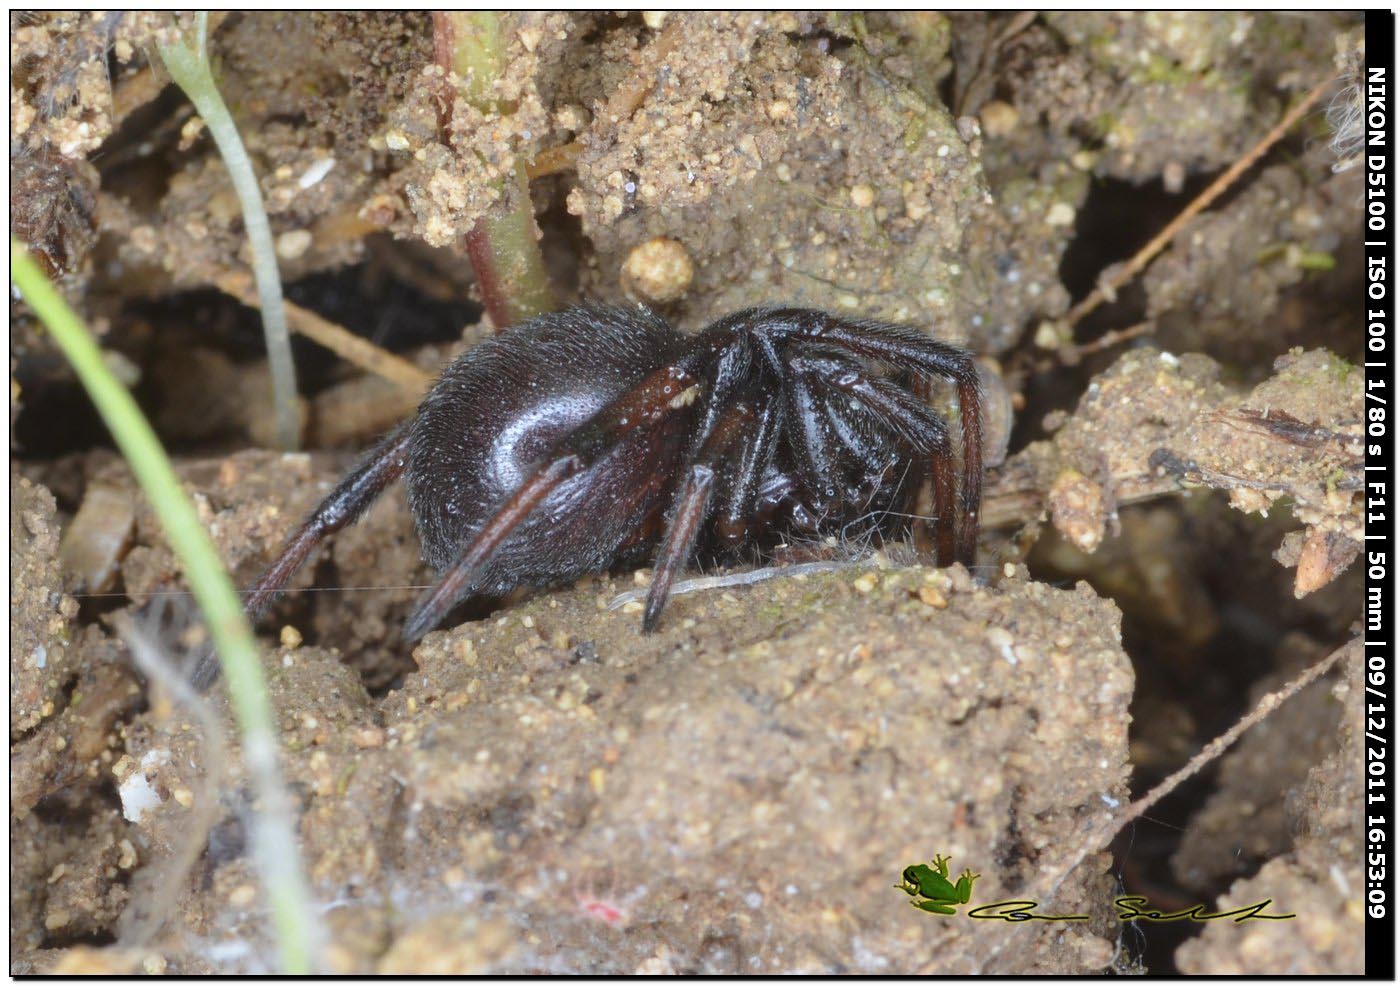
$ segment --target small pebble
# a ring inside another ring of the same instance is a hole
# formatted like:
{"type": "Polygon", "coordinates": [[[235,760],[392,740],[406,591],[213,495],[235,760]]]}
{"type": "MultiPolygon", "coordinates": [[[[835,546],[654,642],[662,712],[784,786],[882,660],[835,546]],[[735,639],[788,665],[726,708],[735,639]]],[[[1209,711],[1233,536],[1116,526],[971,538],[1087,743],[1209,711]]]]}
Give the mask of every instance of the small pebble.
{"type": "Polygon", "coordinates": [[[311,188],[325,178],[332,169],[336,162],[334,157],[325,157],[316,160],[306,169],[298,179],[297,184],[303,190],[311,188]]]}
{"type": "Polygon", "coordinates": [[[1033,339],[1035,345],[1040,348],[1048,350],[1057,350],[1064,344],[1069,342],[1067,326],[1063,323],[1052,320],[1042,320],[1037,327],[1033,339]]]}
{"type": "Polygon", "coordinates": [[[665,303],[679,300],[691,285],[694,275],[694,266],[686,248],[676,240],[664,237],[656,237],[633,248],[623,263],[620,280],[623,291],[636,300],[657,303],[665,303]]]}
{"type": "Polygon", "coordinates": [[[1073,206],[1065,202],[1055,202],[1046,213],[1046,223],[1051,226],[1060,227],[1073,225],[1076,217],[1076,211],[1073,206]]]}
{"type": "Polygon", "coordinates": [[[926,604],[937,609],[945,609],[948,605],[948,600],[944,594],[937,589],[930,585],[925,585],[920,587],[918,594],[921,600],[926,604]]]}
{"type": "Polygon", "coordinates": [[[182,151],[189,149],[201,135],[205,128],[205,122],[202,117],[196,115],[190,117],[181,127],[178,149],[182,151]]]}
{"type": "Polygon", "coordinates": [[[983,134],[992,137],[999,137],[1004,136],[1014,131],[1019,121],[1018,111],[1011,105],[1003,101],[993,100],[985,104],[981,110],[981,123],[983,134]]]}
{"type": "Polygon", "coordinates": [[[231,891],[229,895],[229,903],[236,907],[248,907],[257,899],[257,889],[251,884],[242,884],[231,891]]]}
{"type": "Polygon", "coordinates": [[[384,745],[386,738],[385,732],[382,728],[371,726],[365,726],[356,730],[352,737],[352,741],[357,748],[363,749],[380,747],[384,745]]]}
{"type": "Polygon", "coordinates": [[[1170,194],[1178,194],[1183,190],[1187,176],[1185,166],[1179,161],[1168,161],[1163,169],[1162,178],[1164,190],[1170,194]]]}
{"type": "Polygon", "coordinates": [[[285,260],[295,260],[304,254],[310,247],[313,241],[312,233],[307,229],[287,231],[276,238],[275,249],[278,257],[285,260]]]}

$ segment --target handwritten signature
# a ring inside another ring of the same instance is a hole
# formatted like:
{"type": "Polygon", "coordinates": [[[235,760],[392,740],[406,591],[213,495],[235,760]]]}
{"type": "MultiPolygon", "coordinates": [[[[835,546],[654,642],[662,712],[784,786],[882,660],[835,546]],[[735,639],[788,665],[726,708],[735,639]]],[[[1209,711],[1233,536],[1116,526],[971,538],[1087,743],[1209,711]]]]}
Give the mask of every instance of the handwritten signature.
{"type": "MultiPolygon", "coordinates": [[[[1272,898],[1235,909],[1214,913],[1207,912],[1206,905],[1200,904],[1178,911],[1168,912],[1147,908],[1148,898],[1140,896],[1123,896],[1115,899],[1118,920],[1122,922],[1142,920],[1157,923],[1189,920],[1200,923],[1228,919],[1236,923],[1252,920],[1286,920],[1294,918],[1295,914],[1276,914],[1264,913],[1265,908],[1273,903],[1272,898]]],[[[1050,922],[1087,921],[1091,916],[1082,914],[1043,914],[1036,911],[1037,901],[1011,900],[987,904],[972,908],[966,912],[966,917],[983,920],[998,920],[1013,923],[1036,920],[1050,922]]]]}

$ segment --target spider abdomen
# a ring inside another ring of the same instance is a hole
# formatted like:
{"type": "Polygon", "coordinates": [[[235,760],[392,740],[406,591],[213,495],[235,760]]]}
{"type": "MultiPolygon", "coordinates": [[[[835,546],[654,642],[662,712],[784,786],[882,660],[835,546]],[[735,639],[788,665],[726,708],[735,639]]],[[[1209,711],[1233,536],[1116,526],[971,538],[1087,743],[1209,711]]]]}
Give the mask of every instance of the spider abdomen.
{"type": "MultiPolygon", "coordinates": [[[[543,316],[479,344],[452,364],[422,403],[409,447],[405,480],[426,562],[441,571],[452,565],[501,503],[528,478],[554,446],[668,360],[685,339],[641,310],[575,310],[543,316]]],[[[550,584],[609,567],[629,548],[646,546],[638,528],[657,528],[669,486],[647,478],[672,475],[684,453],[687,421],[679,415],[630,432],[584,471],[562,482],[503,544],[476,582],[479,590],[500,593],[523,584],[550,584]]]]}

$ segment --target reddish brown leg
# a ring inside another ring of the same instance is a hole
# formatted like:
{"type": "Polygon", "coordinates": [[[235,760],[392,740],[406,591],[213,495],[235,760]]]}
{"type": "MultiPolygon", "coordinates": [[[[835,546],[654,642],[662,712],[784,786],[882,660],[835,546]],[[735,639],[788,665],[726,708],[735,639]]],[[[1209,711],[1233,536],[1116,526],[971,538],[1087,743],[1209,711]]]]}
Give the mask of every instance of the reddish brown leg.
{"type": "MultiPolygon", "coordinates": [[[[936,557],[938,565],[947,565],[960,558],[955,525],[957,481],[952,450],[946,443],[942,448],[933,451],[930,455],[936,551],[936,557]]],[[[931,402],[931,386],[927,378],[920,377],[915,383],[916,392],[926,405],[931,402]]]]}
{"type": "Polygon", "coordinates": [[[675,576],[688,561],[709,506],[713,489],[714,473],[710,467],[697,463],[690,467],[686,479],[677,496],[678,506],[667,530],[666,536],[654,566],[653,579],[646,601],[642,624],[644,633],[654,631],[668,599],[675,576]]]}
{"type": "MultiPolygon", "coordinates": [[[[367,455],[357,467],[339,483],[287,541],[273,564],[251,585],[244,601],[245,611],[250,621],[256,624],[276,597],[296,573],[314,548],[327,537],[354,522],[404,470],[412,427],[411,422],[400,426],[367,455]]],[[[211,648],[200,656],[191,674],[190,681],[197,689],[204,690],[218,677],[219,665],[211,648]]]]}
{"type": "Polygon", "coordinates": [[[686,472],[685,479],[675,498],[676,506],[654,566],[653,579],[646,601],[642,623],[644,632],[654,631],[668,599],[675,576],[689,561],[700,530],[708,513],[714,487],[715,467],[742,433],[762,429],[767,413],[757,413],[749,403],[738,403],[726,411],[704,443],[686,472]]]}
{"type": "MultiPolygon", "coordinates": [[[[945,565],[955,561],[956,478],[952,448],[946,427],[929,406],[929,385],[926,377],[916,377],[917,398],[892,381],[867,375],[860,367],[845,359],[812,353],[792,356],[790,363],[796,373],[813,377],[855,399],[884,425],[898,441],[911,450],[929,455],[933,488],[936,538],[935,557],[937,563],[945,565]]],[[[916,531],[916,540],[923,525],[922,520],[916,531]]],[[[927,548],[926,537],[920,546],[927,548]]]]}
{"type": "Polygon", "coordinates": [[[569,454],[556,459],[525,482],[495,514],[469,544],[462,555],[428,598],[422,602],[405,627],[403,634],[406,640],[414,642],[438,625],[464,596],[482,567],[508,535],[526,519],[546,496],[562,482],[582,469],[581,460],[575,455],[569,454]]]}

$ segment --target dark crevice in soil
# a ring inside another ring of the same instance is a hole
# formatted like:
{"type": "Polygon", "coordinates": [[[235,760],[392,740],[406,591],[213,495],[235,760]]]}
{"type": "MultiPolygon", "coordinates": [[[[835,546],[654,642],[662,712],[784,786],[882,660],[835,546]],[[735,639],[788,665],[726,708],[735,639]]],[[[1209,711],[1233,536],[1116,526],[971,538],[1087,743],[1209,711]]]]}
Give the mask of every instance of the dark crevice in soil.
{"type": "MultiPolygon", "coordinates": [[[[1169,192],[1159,183],[1138,184],[1113,178],[1096,178],[1076,216],[1075,233],[1061,260],[1059,276],[1076,304],[1093,290],[1101,273],[1111,265],[1127,261],[1165,227],[1225,170],[1189,175],[1178,192],[1169,192]]],[[[1031,375],[1025,387],[1026,411],[1016,416],[1009,448],[1013,453],[1046,436],[1042,424],[1045,414],[1055,409],[1072,410],[1092,378],[1122,353],[1122,345],[1090,357],[1076,367],[1057,367],[1056,372],[1031,375]]],[[[1096,340],[1108,332],[1137,324],[1147,316],[1147,297],[1140,275],[1120,289],[1116,298],[1101,305],[1076,327],[1075,340],[1081,344],[1096,340]]],[[[1207,213],[1225,210],[1247,190],[1255,178],[1267,168],[1292,159],[1303,149],[1297,142],[1283,141],[1245,172],[1228,190],[1212,203],[1207,213]]]]}
{"type": "Polygon", "coordinates": [[[44,938],[42,947],[52,949],[64,949],[85,946],[96,948],[115,944],[117,939],[115,931],[104,929],[88,933],[75,933],[49,932],[44,938]]]}
{"type": "Polygon", "coordinates": [[[131,599],[120,584],[100,593],[75,593],[74,597],[79,601],[79,611],[78,620],[81,625],[96,623],[108,616],[124,609],[130,604],[131,599]]]}
{"type": "MultiPolygon", "coordinates": [[[[1088,198],[1076,214],[1075,233],[1061,260],[1060,278],[1076,304],[1094,288],[1101,272],[1111,265],[1128,260],[1182,212],[1227,169],[1213,171],[1192,174],[1185,178],[1179,191],[1169,191],[1159,182],[1139,184],[1109,177],[1099,177],[1091,184],[1088,198]]],[[[1121,290],[1117,301],[1103,304],[1078,327],[1077,342],[1089,342],[1111,329],[1128,325],[1143,318],[1145,300],[1139,288],[1136,298],[1121,290]]],[[[1210,204],[1204,214],[1224,211],[1250,188],[1256,178],[1269,167],[1295,159],[1303,148],[1298,142],[1283,140],[1245,171],[1232,185],[1210,204]]]]}
{"type": "MultiPolygon", "coordinates": [[[[1147,793],[1196,752],[1254,708],[1254,685],[1277,670],[1285,637],[1299,631],[1332,649],[1350,637],[1347,628],[1301,608],[1280,614],[1276,600],[1290,592],[1291,574],[1260,551],[1253,522],[1226,514],[1224,518],[1195,519],[1180,501],[1172,505],[1148,504],[1124,507],[1124,515],[1155,509],[1176,509],[1188,515],[1181,532],[1204,546],[1183,564],[1195,567],[1188,577],[1204,586],[1214,612],[1200,614],[1202,619],[1217,619],[1220,627],[1211,637],[1193,646],[1161,621],[1145,599],[1126,595],[1092,575],[1086,577],[1100,594],[1113,599],[1123,612],[1122,641],[1138,678],[1130,714],[1132,748],[1160,743],[1160,723],[1153,720],[1167,710],[1179,709],[1192,725],[1188,751],[1178,763],[1135,767],[1131,788],[1135,798],[1147,793]]],[[[1169,911],[1212,901],[1236,880],[1253,874],[1268,860],[1238,857],[1236,871],[1216,880],[1207,890],[1181,885],[1171,865],[1194,818],[1217,788],[1219,760],[1182,784],[1116,839],[1113,847],[1124,894],[1140,894],[1169,911]]],[[[1175,971],[1174,952],[1182,942],[1201,933],[1206,925],[1184,921],[1148,925],[1141,929],[1141,960],[1154,972],[1175,971]]],[[[1034,551],[1028,563],[1034,580],[1055,584],[1066,574],[1044,561],[1045,551],[1034,551]]],[[[1222,499],[1216,513],[1226,512],[1222,499]]]]}
{"type": "MultiPolygon", "coordinates": [[[[1129,259],[1216,177],[1212,174],[1191,176],[1178,194],[1168,193],[1160,184],[1140,185],[1112,178],[1096,178],[1076,216],[1075,234],[1064,253],[1060,266],[1060,277],[1076,303],[1092,291],[1103,269],[1129,259]]],[[[1025,388],[1026,409],[1015,417],[1010,445],[1013,454],[1030,443],[1047,437],[1042,424],[1044,416],[1054,409],[1071,410],[1082,396],[1088,381],[1122,351],[1112,350],[1074,367],[1059,367],[1053,372],[1030,375],[1025,388]]],[[[1148,299],[1139,278],[1121,288],[1115,301],[1105,303],[1078,326],[1075,336],[1080,343],[1094,340],[1111,329],[1129,326],[1143,320],[1148,299]]]]}
{"type": "Polygon", "coordinates": [[[169,153],[171,145],[178,139],[180,127],[190,116],[191,109],[182,91],[172,82],[155,98],[129,115],[93,157],[93,162],[99,170],[103,188],[129,205],[138,215],[155,213],[175,171],[175,162],[169,153]]]}
{"type": "MultiPolygon", "coordinates": [[[[401,354],[428,344],[455,342],[463,327],[480,318],[480,307],[467,299],[443,303],[368,262],[311,276],[286,285],[287,298],[387,350],[401,354]]],[[[214,289],[188,291],[156,301],[133,303],[122,318],[134,331],[114,334],[110,346],[139,366],[149,366],[158,351],[175,354],[172,361],[178,365],[180,352],[192,346],[216,350],[240,365],[260,363],[266,356],[259,313],[214,289]],[[161,327],[157,338],[149,328],[141,332],[140,325],[161,327]]],[[[31,355],[21,360],[14,373],[24,395],[25,411],[13,426],[17,449],[24,459],[48,459],[113,444],[103,421],[57,352],[31,355]]],[[[339,357],[309,340],[293,334],[292,341],[300,395],[310,398],[353,371],[339,357]]],[[[162,382],[147,372],[135,388],[135,397],[149,415],[161,403],[162,382]]],[[[206,454],[219,437],[205,435],[191,448],[175,440],[167,440],[167,448],[175,453],[206,454]]]]}
{"type": "MultiPolygon", "coordinates": [[[[1218,172],[1189,176],[1178,193],[1169,192],[1159,183],[1137,184],[1114,178],[1098,178],[1092,182],[1087,198],[1076,214],[1075,233],[1065,252],[1060,265],[1060,278],[1076,303],[1092,290],[1101,271],[1112,264],[1127,260],[1173,219],[1218,176],[1218,172]]],[[[1129,324],[1122,321],[1123,316],[1140,317],[1141,307],[1134,310],[1121,301],[1101,307],[1091,319],[1112,324],[1129,324]],[[1110,322],[1107,312],[1116,315],[1110,322]]],[[[1080,334],[1081,341],[1092,338],[1087,321],[1080,334]]]]}

